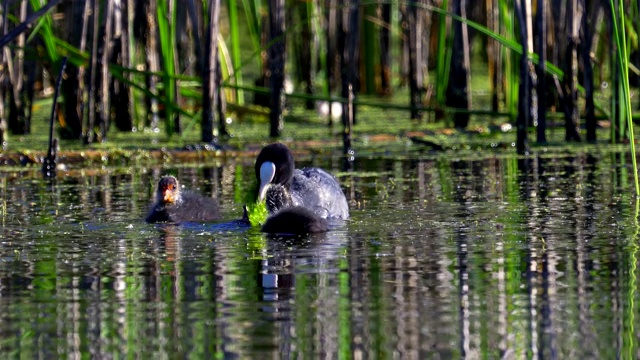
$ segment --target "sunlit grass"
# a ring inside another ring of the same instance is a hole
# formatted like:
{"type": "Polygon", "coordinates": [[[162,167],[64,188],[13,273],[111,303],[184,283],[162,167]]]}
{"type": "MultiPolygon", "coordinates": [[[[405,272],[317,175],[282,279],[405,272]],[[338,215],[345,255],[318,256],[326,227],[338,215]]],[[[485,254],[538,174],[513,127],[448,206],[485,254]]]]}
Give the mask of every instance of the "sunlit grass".
{"type": "MultiPolygon", "coordinates": [[[[231,47],[231,56],[234,68],[233,75],[233,80],[236,85],[243,85],[242,70],[242,66],[240,42],[240,27],[238,23],[238,5],[236,0],[230,0],[227,7],[229,14],[229,20],[230,24],[229,31],[231,47]]],[[[236,102],[240,105],[244,105],[244,92],[241,90],[237,90],[237,98],[236,102]]]]}
{"type": "Polygon", "coordinates": [[[627,52],[627,42],[625,32],[625,20],[624,5],[621,1],[617,7],[619,11],[617,15],[615,13],[616,6],[614,0],[610,0],[611,9],[614,16],[612,17],[614,41],[615,41],[617,53],[615,55],[621,73],[620,76],[622,84],[621,99],[623,103],[622,111],[622,115],[628,126],[630,148],[634,173],[635,191],[637,197],[640,197],[640,185],[638,177],[638,171],[636,157],[633,125],[632,118],[631,93],[629,83],[629,60],[627,52]]]}
{"type": "MultiPolygon", "coordinates": [[[[157,4],[158,34],[159,32],[161,56],[163,59],[163,68],[162,79],[166,101],[172,103],[176,103],[176,99],[177,93],[175,77],[176,71],[175,65],[178,54],[175,52],[176,30],[176,14],[175,3],[163,0],[159,0],[157,4]],[[167,18],[170,14],[171,19],[167,18]],[[169,7],[173,4],[173,8],[169,7]]],[[[172,107],[165,107],[165,131],[170,137],[175,130],[174,125],[174,113],[172,107]]]]}
{"type": "MultiPolygon", "coordinates": [[[[431,122],[410,120],[410,112],[398,109],[367,106],[358,106],[359,123],[354,126],[354,144],[356,151],[365,149],[378,147],[382,144],[401,146],[407,146],[411,143],[408,136],[415,132],[425,134],[429,139],[437,142],[449,150],[457,150],[485,148],[496,151],[503,148],[491,148],[491,143],[508,144],[515,141],[515,132],[503,132],[497,130],[499,126],[509,122],[508,117],[472,116],[468,131],[456,131],[451,128],[451,121],[431,122]]],[[[145,128],[132,132],[120,132],[112,128],[108,135],[109,141],[105,143],[96,143],[88,147],[74,140],[60,140],[60,150],[85,150],[89,148],[108,150],[182,149],[186,146],[200,143],[200,126],[197,120],[192,127],[185,127],[184,133],[180,137],[169,137],[164,131],[145,128]]],[[[285,116],[285,125],[281,141],[325,143],[327,147],[339,148],[341,144],[341,126],[335,126],[331,128],[326,125],[326,118],[313,110],[304,110],[303,100],[291,99],[289,103],[290,107],[285,116]]],[[[258,115],[246,115],[240,119],[230,112],[229,116],[234,120],[227,125],[232,137],[226,141],[228,146],[242,150],[249,144],[261,144],[273,140],[265,136],[269,126],[267,117],[258,115]]],[[[32,134],[23,136],[9,136],[8,151],[43,151],[47,149],[48,119],[51,107],[51,99],[46,99],[35,102],[32,134]]],[[[547,148],[551,149],[564,144],[563,115],[550,113],[547,148]]],[[[484,90],[487,77],[483,76],[475,76],[471,79],[481,79],[471,83],[475,103],[477,108],[488,108],[490,100],[488,92],[484,90]]],[[[396,103],[406,98],[408,90],[398,92],[391,98],[384,100],[390,103],[396,103]]],[[[598,128],[598,138],[607,139],[608,128],[598,128]]],[[[474,71],[481,75],[482,67],[473,67],[474,71]]],[[[367,101],[368,97],[362,96],[360,100],[367,101]]],[[[535,132],[535,128],[530,128],[531,135],[535,132]]],[[[533,152],[537,148],[533,142],[533,152]]],[[[507,147],[505,151],[513,151],[507,147]]],[[[604,139],[601,144],[607,143],[604,139]]]]}
{"type": "MultiPolygon", "coordinates": [[[[397,146],[407,146],[411,144],[406,134],[414,132],[423,133],[430,139],[444,145],[446,150],[454,150],[490,147],[493,142],[508,146],[515,141],[515,133],[494,131],[496,127],[509,121],[507,117],[483,115],[472,116],[468,131],[448,131],[452,124],[446,109],[444,121],[436,123],[412,121],[406,110],[363,105],[358,107],[358,122],[354,129],[354,145],[360,149],[374,147],[381,143],[393,143],[397,146]],[[391,136],[374,138],[380,134],[391,136]]],[[[183,111],[184,133],[177,137],[171,135],[171,131],[160,131],[138,127],[134,133],[115,132],[112,128],[108,136],[109,142],[102,144],[93,144],[90,148],[109,150],[128,150],[165,148],[169,150],[200,142],[200,129],[198,109],[181,109],[169,99],[163,96],[164,104],[167,113],[183,111]],[[188,118],[187,114],[197,114],[188,118]]],[[[320,139],[328,146],[339,147],[341,130],[339,126],[332,128],[325,126],[326,118],[303,108],[304,100],[289,99],[290,107],[285,116],[285,127],[281,141],[316,141],[320,139]]],[[[267,116],[257,114],[239,115],[232,111],[228,115],[231,120],[227,127],[233,136],[227,141],[229,146],[241,149],[247,144],[259,144],[269,141],[267,116]]],[[[257,0],[245,0],[242,7],[236,10],[244,11],[248,21],[241,24],[238,20],[239,34],[248,27],[250,36],[239,36],[241,43],[240,49],[245,61],[247,54],[254,54],[259,50],[260,12],[264,10],[264,2],[257,0]]],[[[490,109],[488,76],[485,62],[478,60],[477,53],[483,51],[476,48],[470,84],[474,109],[490,109]]],[[[40,117],[36,114],[32,131],[33,135],[9,137],[9,150],[46,150],[46,141],[40,117]]],[[[198,101],[198,79],[167,74],[163,78],[169,82],[160,84],[160,88],[170,87],[178,79],[181,87],[177,90],[181,95],[198,101]]],[[[409,100],[408,89],[398,87],[392,97],[359,96],[357,101],[382,104],[407,105],[409,100]]],[[[521,50],[510,34],[492,34],[481,25],[466,20],[467,24],[487,36],[499,41],[505,49],[505,54],[514,54],[521,50]]],[[[553,116],[550,120],[549,140],[551,148],[562,143],[563,134],[560,126],[562,119],[553,116]]],[[[250,57],[242,66],[245,80],[259,74],[259,62],[250,57]]],[[[60,150],[80,150],[88,148],[77,141],[62,141],[60,150]]],[[[428,8],[434,12],[433,16],[460,22],[445,10],[428,8]]],[[[165,37],[173,37],[171,24],[159,24],[165,37]]],[[[175,56],[171,40],[167,38],[163,43],[167,55],[175,56]]],[[[601,90],[597,94],[605,108],[610,96],[601,90]]],[[[438,37],[446,39],[446,27],[443,20],[438,37]]],[[[429,77],[433,86],[442,86],[438,77],[429,77]]],[[[144,72],[128,68],[127,71],[141,78],[144,72]]],[[[312,11],[311,21],[318,21],[319,11],[312,11]]],[[[510,113],[510,104],[503,104],[504,112],[510,113]]],[[[448,61],[439,61],[437,67],[448,66],[448,61]]],[[[398,37],[401,32],[396,29],[391,33],[398,37]]],[[[508,16],[508,7],[504,7],[503,15],[508,16]]],[[[317,79],[323,76],[321,71],[316,74],[317,79]]],[[[509,80],[517,84],[517,76],[509,80]]],[[[444,58],[448,57],[442,48],[444,58]]],[[[443,70],[430,70],[431,73],[443,70]]],[[[294,22],[291,27],[299,26],[294,22]]],[[[113,71],[114,77],[119,72],[113,71]]]]}

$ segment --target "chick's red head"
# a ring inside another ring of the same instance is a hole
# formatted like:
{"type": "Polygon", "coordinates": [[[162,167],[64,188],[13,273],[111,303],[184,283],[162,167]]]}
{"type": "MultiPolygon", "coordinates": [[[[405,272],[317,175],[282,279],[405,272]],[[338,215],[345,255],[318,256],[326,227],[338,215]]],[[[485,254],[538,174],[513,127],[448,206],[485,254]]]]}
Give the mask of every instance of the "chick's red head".
{"type": "Polygon", "coordinates": [[[165,176],[160,179],[158,185],[157,196],[157,200],[165,204],[171,204],[179,202],[180,198],[180,190],[178,182],[176,178],[172,176],[165,176]]]}

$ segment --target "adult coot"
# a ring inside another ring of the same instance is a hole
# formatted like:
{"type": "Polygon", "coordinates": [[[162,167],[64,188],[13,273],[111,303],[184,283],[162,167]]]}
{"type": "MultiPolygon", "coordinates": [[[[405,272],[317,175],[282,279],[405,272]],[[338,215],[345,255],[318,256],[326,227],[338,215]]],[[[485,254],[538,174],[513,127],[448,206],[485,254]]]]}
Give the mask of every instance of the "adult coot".
{"type": "Polygon", "coordinates": [[[152,206],[145,220],[150,223],[163,222],[171,222],[175,223],[184,222],[206,222],[220,219],[219,206],[212,198],[203,197],[196,193],[191,192],[187,190],[181,191],[178,180],[172,176],[164,176],[159,180],[156,195],[156,201],[152,206]]]}
{"type": "Polygon", "coordinates": [[[268,209],[271,214],[283,207],[291,206],[308,209],[322,218],[343,219],[348,219],[349,211],[346,198],[336,178],[321,168],[311,168],[295,169],[294,159],[288,147],[281,143],[274,143],[263,148],[258,156],[255,165],[255,173],[259,184],[258,197],[260,201],[266,199],[268,209]],[[287,204],[287,206],[269,207],[272,203],[287,204]]]}

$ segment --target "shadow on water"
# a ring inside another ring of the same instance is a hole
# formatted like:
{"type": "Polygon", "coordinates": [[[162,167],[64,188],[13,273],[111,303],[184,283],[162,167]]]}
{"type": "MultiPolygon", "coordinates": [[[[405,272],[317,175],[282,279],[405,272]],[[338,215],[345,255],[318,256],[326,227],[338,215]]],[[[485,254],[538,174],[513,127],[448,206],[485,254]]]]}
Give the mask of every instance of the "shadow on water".
{"type": "Polygon", "coordinates": [[[634,299],[637,295],[634,214],[634,199],[629,189],[630,171],[623,153],[554,156],[458,158],[380,155],[357,157],[348,164],[332,158],[302,159],[301,165],[320,166],[338,174],[350,203],[351,220],[331,226],[331,231],[306,237],[273,237],[237,221],[242,213],[243,189],[252,189],[253,163],[231,162],[205,167],[154,168],[149,170],[115,169],[75,176],[61,174],[51,182],[41,180],[37,170],[2,174],[0,192],[2,199],[0,254],[0,358],[18,353],[26,357],[105,357],[142,356],[247,358],[268,356],[279,357],[527,358],[610,358],[620,354],[634,354],[638,348],[634,299]],[[217,199],[223,212],[219,223],[149,224],[144,223],[158,177],[167,173],[177,176],[186,187],[217,199]]]}

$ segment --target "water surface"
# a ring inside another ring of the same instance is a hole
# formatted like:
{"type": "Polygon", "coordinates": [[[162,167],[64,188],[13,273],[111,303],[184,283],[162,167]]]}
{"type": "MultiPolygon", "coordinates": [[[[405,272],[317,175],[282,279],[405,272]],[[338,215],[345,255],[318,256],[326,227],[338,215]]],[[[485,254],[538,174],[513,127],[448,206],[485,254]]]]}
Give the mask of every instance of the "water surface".
{"type": "Polygon", "coordinates": [[[37,170],[0,173],[2,205],[0,252],[0,358],[101,357],[177,358],[181,357],[268,358],[531,358],[637,358],[637,231],[630,173],[623,155],[615,153],[539,156],[523,159],[501,155],[455,158],[413,153],[402,157],[392,154],[358,155],[350,170],[342,167],[339,157],[302,159],[300,165],[322,166],[338,174],[351,205],[352,219],[345,224],[337,224],[331,232],[302,239],[281,239],[227,223],[240,217],[243,193],[252,186],[253,160],[157,168],[110,168],[61,174],[54,183],[42,180],[37,170]],[[152,225],[143,222],[158,178],[166,173],[176,174],[185,186],[219,200],[225,219],[218,224],[152,225]]]}

